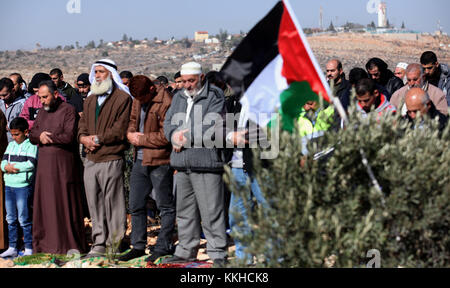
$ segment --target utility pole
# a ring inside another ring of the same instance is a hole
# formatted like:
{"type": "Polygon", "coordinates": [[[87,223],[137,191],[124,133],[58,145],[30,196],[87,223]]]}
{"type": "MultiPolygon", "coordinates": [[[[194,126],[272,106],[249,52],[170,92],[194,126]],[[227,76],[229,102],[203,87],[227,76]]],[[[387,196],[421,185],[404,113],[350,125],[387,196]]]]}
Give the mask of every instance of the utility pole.
{"type": "Polygon", "coordinates": [[[320,11],[319,26],[320,30],[323,31],[323,8],[324,7],[320,6],[320,11]]]}

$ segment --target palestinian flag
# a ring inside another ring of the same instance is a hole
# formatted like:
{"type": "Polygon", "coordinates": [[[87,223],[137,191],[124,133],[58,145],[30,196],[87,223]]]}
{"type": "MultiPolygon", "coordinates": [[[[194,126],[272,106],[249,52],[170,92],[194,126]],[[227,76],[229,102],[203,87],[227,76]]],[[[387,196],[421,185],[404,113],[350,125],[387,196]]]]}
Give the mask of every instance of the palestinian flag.
{"type": "Polygon", "coordinates": [[[228,59],[221,71],[224,78],[236,94],[241,96],[241,102],[249,106],[249,119],[263,127],[269,123],[273,113],[280,112],[284,130],[293,132],[294,122],[298,117],[301,109],[307,101],[318,101],[320,94],[326,102],[331,102],[332,96],[327,82],[307,42],[304,34],[295,16],[288,0],[278,2],[275,6],[249,33],[228,59]]]}

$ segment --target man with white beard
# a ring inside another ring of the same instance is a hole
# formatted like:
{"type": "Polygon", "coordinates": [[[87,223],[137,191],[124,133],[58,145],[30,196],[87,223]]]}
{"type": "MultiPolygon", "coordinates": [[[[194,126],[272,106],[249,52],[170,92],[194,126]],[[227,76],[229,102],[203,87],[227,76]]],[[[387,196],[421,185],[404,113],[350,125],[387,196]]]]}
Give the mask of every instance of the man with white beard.
{"type": "Polygon", "coordinates": [[[225,99],[223,91],[208,82],[205,78],[200,64],[193,62],[182,65],[181,73],[184,88],[174,96],[164,122],[164,132],[167,139],[172,143],[171,166],[179,172],[175,175],[177,189],[176,212],[177,216],[179,243],[173,257],[163,259],[163,263],[181,263],[195,261],[200,243],[201,226],[207,240],[207,252],[216,267],[223,267],[226,261],[227,253],[224,195],[222,177],[224,169],[224,162],[220,150],[214,145],[208,145],[211,140],[223,139],[223,135],[213,135],[207,136],[210,131],[218,131],[216,127],[222,127],[221,116],[223,112],[225,99]]]}
{"type": "Polygon", "coordinates": [[[85,164],[84,179],[86,194],[89,210],[92,220],[92,237],[93,245],[87,257],[105,256],[106,248],[113,248],[116,244],[120,243],[125,235],[126,227],[126,215],[123,174],[124,153],[128,146],[126,137],[132,102],[128,87],[124,86],[117,70],[117,66],[112,60],[104,59],[93,64],[90,75],[91,89],[90,96],[84,101],[84,112],[80,120],[78,131],[78,141],[86,147],[87,157],[85,164]]]}

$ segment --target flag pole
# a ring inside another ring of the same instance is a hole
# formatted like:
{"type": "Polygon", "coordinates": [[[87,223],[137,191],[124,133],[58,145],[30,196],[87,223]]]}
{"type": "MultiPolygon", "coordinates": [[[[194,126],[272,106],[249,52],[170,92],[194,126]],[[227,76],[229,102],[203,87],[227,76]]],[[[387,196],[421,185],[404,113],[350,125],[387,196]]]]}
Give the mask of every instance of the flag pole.
{"type": "MultiPolygon", "coordinates": [[[[289,0],[283,0],[283,2],[290,15],[293,22],[296,27],[302,41],[306,49],[315,68],[315,70],[319,77],[328,94],[329,99],[334,105],[345,124],[349,122],[347,114],[345,111],[339,98],[334,96],[331,92],[329,85],[323,74],[318,72],[321,71],[320,66],[317,61],[308,42],[301,26],[296,18],[289,0]]],[[[366,168],[373,185],[378,192],[381,193],[382,199],[382,205],[385,206],[385,201],[382,193],[382,189],[378,182],[368,161],[365,153],[362,147],[359,151],[361,155],[363,164],[366,168]]]]}
{"type": "Polygon", "coordinates": [[[333,103],[337,110],[340,116],[344,121],[344,123],[348,124],[348,119],[347,114],[344,109],[341,102],[338,97],[335,97],[332,95],[330,87],[323,74],[317,71],[321,71],[320,66],[317,61],[308,42],[301,26],[296,18],[289,0],[283,0],[283,2],[290,15],[292,20],[298,31],[302,42],[303,42],[307,52],[308,53],[318,75],[321,81],[327,92],[328,96],[333,103]]]}

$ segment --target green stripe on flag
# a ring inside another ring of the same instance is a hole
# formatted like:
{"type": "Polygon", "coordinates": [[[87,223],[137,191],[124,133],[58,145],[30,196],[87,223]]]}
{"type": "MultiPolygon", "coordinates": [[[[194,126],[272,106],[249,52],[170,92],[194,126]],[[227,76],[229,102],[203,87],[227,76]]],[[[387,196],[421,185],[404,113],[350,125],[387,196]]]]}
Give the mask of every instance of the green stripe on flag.
{"type": "Polygon", "coordinates": [[[313,92],[309,83],[305,81],[300,82],[293,82],[288,89],[283,92],[280,96],[281,109],[280,110],[281,120],[282,126],[282,130],[292,133],[294,132],[295,123],[299,117],[302,109],[306,102],[311,101],[315,101],[319,102],[319,98],[317,94],[313,92]]]}

